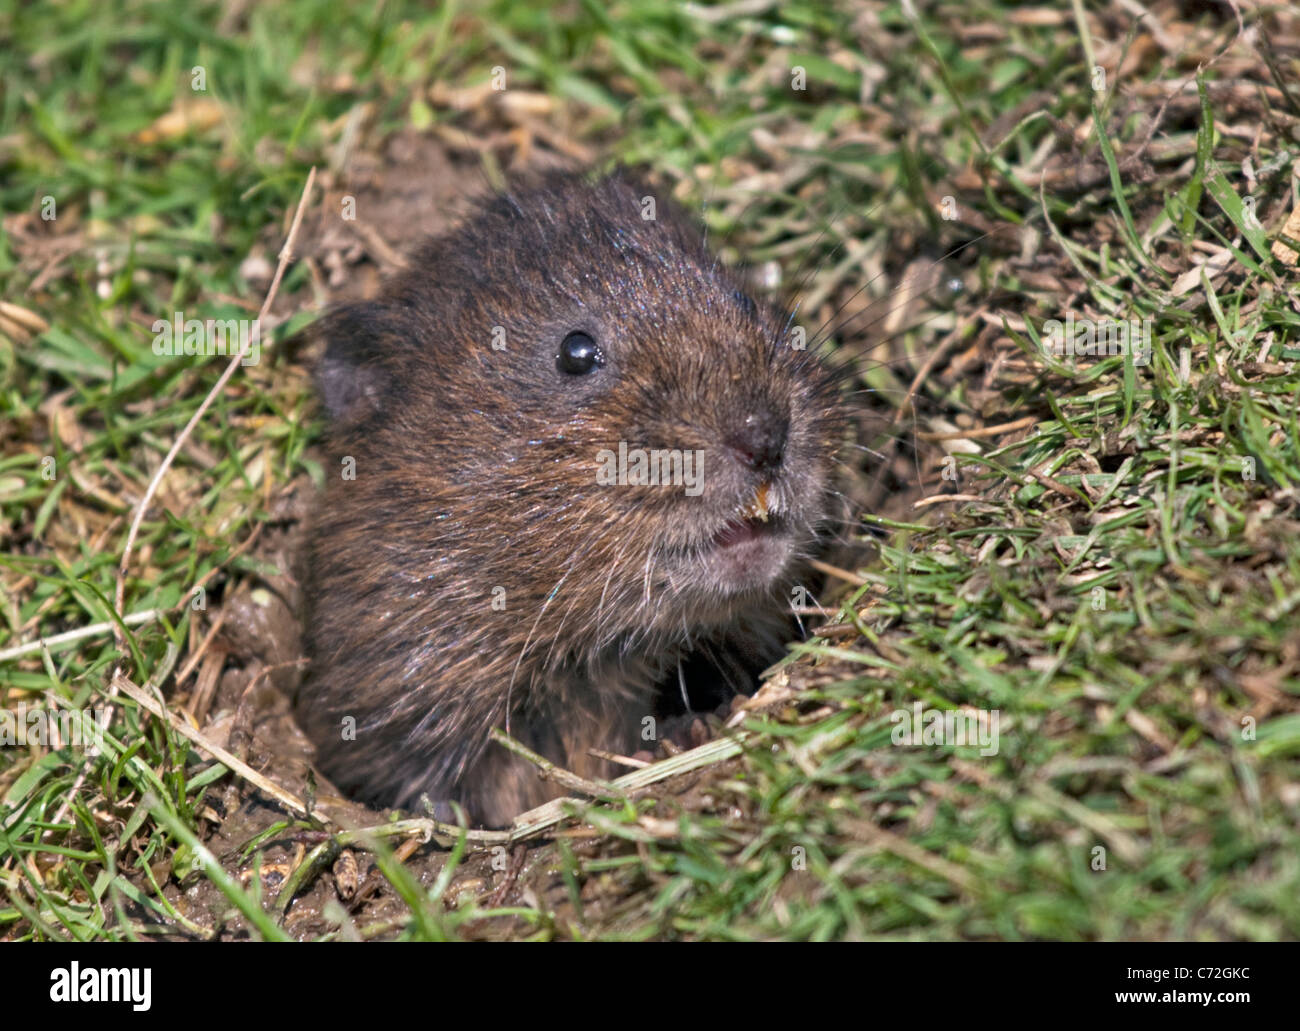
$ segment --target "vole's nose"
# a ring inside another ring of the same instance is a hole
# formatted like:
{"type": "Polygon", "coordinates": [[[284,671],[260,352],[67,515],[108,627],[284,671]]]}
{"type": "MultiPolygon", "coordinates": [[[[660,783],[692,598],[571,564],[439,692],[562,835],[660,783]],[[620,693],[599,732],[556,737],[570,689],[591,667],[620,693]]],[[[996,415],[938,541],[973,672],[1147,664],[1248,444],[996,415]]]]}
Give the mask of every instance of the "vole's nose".
{"type": "Polygon", "coordinates": [[[747,467],[761,474],[770,474],[776,471],[782,461],[788,437],[789,420],[769,410],[749,414],[738,427],[724,438],[724,442],[740,462],[747,467]]]}

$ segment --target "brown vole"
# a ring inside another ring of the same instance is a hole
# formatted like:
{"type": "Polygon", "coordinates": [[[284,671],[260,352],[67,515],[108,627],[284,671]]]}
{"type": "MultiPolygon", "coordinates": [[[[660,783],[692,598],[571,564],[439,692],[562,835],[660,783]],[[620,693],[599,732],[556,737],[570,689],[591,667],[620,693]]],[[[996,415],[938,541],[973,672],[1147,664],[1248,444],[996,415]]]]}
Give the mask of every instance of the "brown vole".
{"type": "Polygon", "coordinates": [[[593,184],[572,176],[551,176],[486,202],[456,231],[427,245],[376,301],[336,309],[320,324],[327,343],[316,375],[329,418],[329,483],[313,536],[308,639],[313,664],[297,700],[298,717],[319,748],[318,764],[343,791],[382,806],[459,800],[475,820],[496,826],[557,793],[530,766],[487,738],[494,725],[582,776],[616,773],[588,750],[636,751],[659,684],[676,682],[682,656],[712,641],[755,653],[783,640],[798,561],[810,553],[827,513],[833,457],[844,429],[837,382],[784,315],[755,300],[710,254],[689,221],[649,189],[618,175],[593,184]],[[637,482],[651,465],[673,484],[637,482]]]}

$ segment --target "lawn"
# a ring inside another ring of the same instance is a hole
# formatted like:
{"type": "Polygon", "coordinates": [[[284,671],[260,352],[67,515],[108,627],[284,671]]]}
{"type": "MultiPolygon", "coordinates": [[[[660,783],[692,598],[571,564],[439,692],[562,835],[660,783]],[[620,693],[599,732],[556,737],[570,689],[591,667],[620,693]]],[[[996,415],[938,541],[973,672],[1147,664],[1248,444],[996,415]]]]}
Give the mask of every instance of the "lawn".
{"type": "Polygon", "coordinates": [[[1300,178],[1300,13],[1290,4],[1096,3],[661,2],[417,3],[0,3],[0,530],[0,825],[0,940],[203,938],[1270,940],[1300,937],[1300,178]],[[303,668],[296,642],[298,531],[322,478],[308,326],[332,301],[368,292],[423,232],[446,225],[462,192],[499,185],[512,171],[554,165],[639,168],[703,220],[721,256],[785,303],[835,362],[852,363],[858,449],[844,456],[845,522],[798,608],[808,632],[712,740],[503,835],[435,825],[426,816],[322,807],[284,698],[303,668]],[[263,319],[258,363],[157,353],[160,319],[249,320],[262,310],[289,235],[293,248],[263,319]],[[88,711],[107,721],[96,755],[60,733],[4,738],[31,714],[88,711]]]}

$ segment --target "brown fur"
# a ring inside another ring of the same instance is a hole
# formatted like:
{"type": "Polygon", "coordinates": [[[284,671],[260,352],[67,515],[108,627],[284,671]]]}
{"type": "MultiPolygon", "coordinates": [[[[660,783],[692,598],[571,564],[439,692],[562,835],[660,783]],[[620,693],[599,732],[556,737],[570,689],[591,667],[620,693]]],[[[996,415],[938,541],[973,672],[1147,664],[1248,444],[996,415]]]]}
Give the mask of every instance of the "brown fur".
{"type": "Polygon", "coordinates": [[[556,793],[532,768],[486,738],[493,725],[582,776],[611,774],[587,749],[633,752],[657,689],[689,651],[716,642],[752,651],[780,641],[798,560],[810,552],[827,511],[831,464],[843,427],[835,381],[811,352],[791,346],[789,319],[748,298],[685,220],[660,197],[655,221],[641,218],[646,188],[617,176],[592,185],[573,177],[553,177],[490,201],[459,230],[428,245],[377,302],[339,308],[321,323],[328,346],[316,378],[330,416],[328,487],[313,539],[308,636],[313,665],[296,704],[300,719],[319,747],[319,766],[346,792],[380,804],[459,801],[481,822],[497,826],[556,793]],[[703,493],[691,498],[679,487],[596,484],[596,452],[627,447],[704,450],[703,493]],[[766,480],[775,516],[751,551],[720,549],[716,540],[766,480]],[[556,368],[560,343],[574,330],[590,334],[605,354],[606,366],[579,377],[556,368]],[[774,445],[767,466],[753,459],[755,441],[774,445]],[[355,480],[340,476],[344,458],[355,459],[355,480]],[[492,348],[494,326],[504,330],[504,351],[492,348]],[[355,741],[342,734],[347,717],[355,719],[355,741]],[[494,588],[504,588],[505,608],[493,607],[494,588]]]}

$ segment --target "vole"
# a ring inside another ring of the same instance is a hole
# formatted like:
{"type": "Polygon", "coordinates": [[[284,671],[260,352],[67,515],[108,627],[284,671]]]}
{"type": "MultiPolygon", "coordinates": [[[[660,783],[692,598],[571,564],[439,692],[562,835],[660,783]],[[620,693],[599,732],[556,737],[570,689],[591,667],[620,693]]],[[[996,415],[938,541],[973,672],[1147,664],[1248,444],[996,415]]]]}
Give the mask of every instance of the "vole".
{"type": "Polygon", "coordinates": [[[485,201],[454,232],[427,243],[375,301],[338,307],[319,323],[326,344],[314,376],[327,418],[328,484],[313,532],[307,634],[311,667],[295,703],[299,720],[318,747],[317,765],[348,795],[382,806],[459,802],[476,822],[496,827],[558,793],[531,765],[488,739],[494,726],[578,775],[601,778],[617,771],[588,751],[636,751],[661,684],[673,686],[684,657],[705,644],[780,655],[799,563],[814,551],[828,515],[835,457],[846,424],[837,379],[783,312],[756,298],[710,254],[700,233],[674,205],[625,172],[598,179],[554,173],[485,201]]]}

